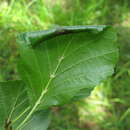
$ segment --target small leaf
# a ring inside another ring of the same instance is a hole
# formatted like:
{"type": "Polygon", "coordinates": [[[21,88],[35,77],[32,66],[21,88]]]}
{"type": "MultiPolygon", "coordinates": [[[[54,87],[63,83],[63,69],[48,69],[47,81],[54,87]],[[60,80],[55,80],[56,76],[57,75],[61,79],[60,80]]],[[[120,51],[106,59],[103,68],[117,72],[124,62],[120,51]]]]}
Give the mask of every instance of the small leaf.
{"type": "Polygon", "coordinates": [[[15,119],[28,107],[28,101],[26,91],[24,86],[25,84],[21,81],[10,81],[6,82],[0,82],[0,128],[1,130],[8,129],[14,128],[14,126],[15,126],[22,120],[18,120],[16,121],[15,119]],[[15,122],[13,121],[15,120],[15,122]]]}
{"type": "Polygon", "coordinates": [[[58,29],[54,29],[46,31],[35,32],[25,33],[21,34],[19,41],[20,45],[20,49],[21,57],[18,67],[18,69],[22,79],[24,80],[27,85],[30,102],[34,107],[33,112],[38,106],[42,107],[38,109],[40,109],[52,106],[53,105],[59,105],[67,103],[74,97],[77,95],[82,95],[82,90],[86,90],[87,95],[89,95],[92,89],[102,81],[106,79],[109,75],[110,77],[114,71],[114,67],[117,61],[118,57],[118,49],[116,43],[116,35],[115,31],[111,28],[106,26],[71,26],[69,27],[59,27],[58,29]]]}

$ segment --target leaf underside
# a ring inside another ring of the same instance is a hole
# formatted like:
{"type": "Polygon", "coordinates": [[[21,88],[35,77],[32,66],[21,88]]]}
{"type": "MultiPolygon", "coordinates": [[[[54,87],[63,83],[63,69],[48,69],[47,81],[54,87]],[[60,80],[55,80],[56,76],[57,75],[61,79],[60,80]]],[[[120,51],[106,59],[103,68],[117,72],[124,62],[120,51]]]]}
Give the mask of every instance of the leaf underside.
{"type": "Polygon", "coordinates": [[[50,123],[51,119],[51,114],[49,110],[41,110],[43,111],[38,111],[33,114],[30,120],[28,120],[22,128],[22,130],[46,130],[48,127],[50,123]]]}
{"type": "Polygon", "coordinates": [[[111,28],[106,26],[65,26],[43,31],[25,33],[21,34],[18,40],[20,47],[20,53],[21,57],[18,63],[18,70],[22,80],[20,81],[14,81],[0,82],[0,129],[33,130],[46,130],[48,127],[51,119],[50,114],[50,110],[46,109],[47,108],[56,105],[61,105],[73,101],[77,100],[83,97],[88,96],[93,88],[109,76],[111,76],[114,71],[114,67],[117,61],[118,57],[118,49],[116,43],[116,35],[115,31],[111,28]]]}
{"type": "MultiPolygon", "coordinates": [[[[25,88],[25,84],[21,81],[8,81],[6,82],[0,82],[0,130],[15,130],[24,119],[28,113],[30,109],[28,109],[29,107],[29,105],[25,88]]],[[[51,118],[50,114],[50,110],[43,110],[33,113],[33,114],[31,118],[28,121],[20,130],[45,130],[48,128],[51,118]]]]}
{"type": "Polygon", "coordinates": [[[5,129],[3,128],[14,128],[16,124],[17,125],[23,118],[24,116],[24,114],[22,118],[14,123],[15,119],[28,107],[28,101],[26,91],[24,85],[25,84],[21,81],[8,81],[6,82],[0,82],[0,129],[3,130],[5,129]]]}
{"type": "Polygon", "coordinates": [[[22,79],[24,80],[27,85],[29,98],[31,104],[34,105],[38,100],[41,96],[40,103],[40,109],[48,107],[55,105],[61,105],[69,102],[73,98],[78,95],[82,95],[82,91],[85,90],[87,95],[89,95],[92,89],[102,81],[104,80],[113,73],[115,64],[118,58],[118,49],[116,43],[116,35],[115,31],[111,28],[106,26],[81,26],[77,27],[62,27],[54,30],[37,32],[27,33],[22,34],[19,41],[20,45],[20,49],[21,57],[18,67],[18,69],[22,79]]]}

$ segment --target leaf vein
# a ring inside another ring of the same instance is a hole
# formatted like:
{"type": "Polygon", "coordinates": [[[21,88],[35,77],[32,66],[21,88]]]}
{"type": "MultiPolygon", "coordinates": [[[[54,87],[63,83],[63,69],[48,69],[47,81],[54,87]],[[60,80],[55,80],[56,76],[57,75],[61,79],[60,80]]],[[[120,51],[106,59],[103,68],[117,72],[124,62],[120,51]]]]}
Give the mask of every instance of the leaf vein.
{"type": "Polygon", "coordinates": [[[90,57],[84,60],[79,60],[81,61],[75,64],[73,64],[69,67],[57,74],[56,77],[71,69],[73,68],[71,67],[75,67],[75,66],[80,64],[89,60],[93,60],[91,59],[96,58],[109,54],[116,52],[117,51],[114,50],[110,51],[106,53],[104,53],[100,55],[90,57]]]}

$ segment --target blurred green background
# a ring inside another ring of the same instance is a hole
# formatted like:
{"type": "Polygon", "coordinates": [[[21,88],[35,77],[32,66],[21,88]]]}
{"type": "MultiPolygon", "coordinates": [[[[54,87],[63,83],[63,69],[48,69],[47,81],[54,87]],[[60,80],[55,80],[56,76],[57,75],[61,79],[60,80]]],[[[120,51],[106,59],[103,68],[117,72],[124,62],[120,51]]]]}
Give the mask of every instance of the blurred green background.
{"type": "Polygon", "coordinates": [[[106,81],[95,88],[92,93],[89,97],[78,102],[60,107],[53,108],[53,117],[51,125],[48,130],[130,130],[130,27],[130,0],[1,0],[0,3],[0,81],[10,80],[15,79],[19,79],[16,68],[16,63],[19,56],[16,41],[16,35],[21,32],[26,31],[42,30],[56,26],[63,25],[102,25],[100,24],[112,25],[116,28],[118,35],[118,44],[120,48],[120,58],[114,73],[112,77],[109,77],[106,81]]]}

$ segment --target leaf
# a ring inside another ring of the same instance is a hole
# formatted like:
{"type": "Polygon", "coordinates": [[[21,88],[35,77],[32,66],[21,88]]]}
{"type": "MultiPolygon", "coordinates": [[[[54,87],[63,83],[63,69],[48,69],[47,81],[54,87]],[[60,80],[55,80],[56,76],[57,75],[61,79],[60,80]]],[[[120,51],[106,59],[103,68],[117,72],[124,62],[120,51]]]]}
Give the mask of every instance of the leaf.
{"type": "Polygon", "coordinates": [[[84,88],[86,89],[82,89],[70,100],[75,101],[76,101],[84,98],[90,95],[90,91],[87,90],[89,89],[84,88]]]}
{"type": "Polygon", "coordinates": [[[48,110],[41,110],[43,111],[38,111],[34,113],[31,119],[29,120],[28,121],[25,125],[21,130],[46,130],[48,127],[50,123],[51,119],[50,111],[48,110]]]}
{"type": "Polygon", "coordinates": [[[23,119],[24,115],[23,113],[23,117],[22,117],[17,120],[16,120],[21,113],[28,107],[28,101],[26,91],[24,86],[26,85],[21,81],[8,81],[6,82],[0,82],[0,129],[3,130],[5,129],[3,128],[9,129],[13,128],[23,119]]]}
{"type": "Polygon", "coordinates": [[[88,96],[92,89],[102,81],[106,79],[109,75],[110,77],[114,71],[114,67],[117,61],[118,57],[118,49],[116,43],[116,35],[115,31],[111,28],[106,26],[71,26],[69,27],[60,27],[52,30],[35,32],[25,33],[21,34],[19,40],[21,57],[19,62],[18,69],[21,77],[25,82],[27,84],[28,92],[30,103],[34,106],[30,114],[38,108],[40,111],[40,109],[49,107],[53,105],[61,105],[69,102],[74,96],[82,94],[82,90],[85,89],[88,96]]]}

